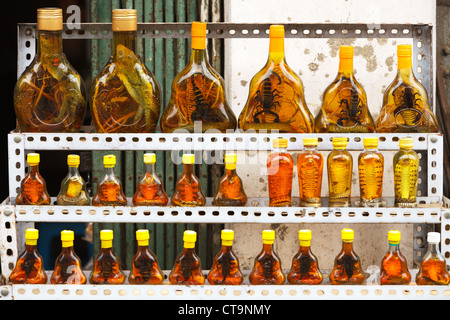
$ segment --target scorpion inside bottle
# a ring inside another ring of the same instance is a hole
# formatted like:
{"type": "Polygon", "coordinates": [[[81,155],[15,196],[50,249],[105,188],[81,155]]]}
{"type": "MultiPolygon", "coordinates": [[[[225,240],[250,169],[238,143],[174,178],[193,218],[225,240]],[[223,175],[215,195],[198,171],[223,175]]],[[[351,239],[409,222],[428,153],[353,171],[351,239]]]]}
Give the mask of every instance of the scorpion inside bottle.
{"type": "Polygon", "coordinates": [[[364,137],[363,143],[365,150],[359,155],[358,160],[361,206],[378,206],[382,203],[381,201],[383,181],[384,157],[377,149],[378,145],[378,137],[364,137]]]}
{"type": "Polygon", "coordinates": [[[174,206],[201,206],[205,205],[206,199],[202,191],[201,182],[198,178],[194,173],[195,154],[183,154],[182,159],[184,166],[184,170],[181,176],[178,180],[176,184],[176,189],[171,199],[171,204],[174,206]]]}
{"type": "Polygon", "coordinates": [[[122,206],[127,204],[127,200],[123,190],[121,182],[118,177],[114,173],[114,169],[116,162],[116,157],[113,155],[105,155],[103,158],[105,173],[103,177],[98,181],[96,193],[93,198],[92,203],[93,206],[122,206]]]}
{"type": "Polygon", "coordinates": [[[27,156],[27,162],[29,166],[29,171],[21,182],[20,190],[16,198],[16,205],[49,205],[51,200],[50,195],[48,194],[45,181],[39,172],[40,154],[36,153],[28,153],[27,156]]]}

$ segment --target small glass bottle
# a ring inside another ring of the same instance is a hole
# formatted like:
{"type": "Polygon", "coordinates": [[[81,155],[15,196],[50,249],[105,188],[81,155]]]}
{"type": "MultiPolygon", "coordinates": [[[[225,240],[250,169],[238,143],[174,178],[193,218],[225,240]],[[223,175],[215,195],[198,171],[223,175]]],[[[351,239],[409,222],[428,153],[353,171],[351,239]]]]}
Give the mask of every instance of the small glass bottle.
{"type": "Polygon", "coordinates": [[[318,138],[303,138],[303,142],[304,150],[300,151],[297,157],[297,169],[301,206],[310,206],[317,207],[321,205],[321,193],[322,179],[324,160],[323,155],[317,151],[318,138]]]}
{"type": "Polygon", "coordinates": [[[195,246],[197,235],[195,231],[190,230],[186,230],[183,235],[184,247],[182,252],[178,255],[176,259],[173,267],[169,275],[169,280],[171,284],[198,285],[203,285],[205,282],[205,277],[202,271],[200,259],[195,252],[195,246]]]}
{"type": "Polygon", "coordinates": [[[138,206],[166,206],[169,200],[167,195],[164,190],[162,182],[156,173],[155,165],[156,161],[156,153],[145,153],[143,157],[145,166],[145,174],[138,184],[136,191],[132,199],[133,205],[138,206]]]}
{"type": "Polygon", "coordinates": [[[392,230],[388,232],[389,251],[382,260],[380,272],[380,285],[408,285],[411,280],[411,275],[408,269],[407,264],[407,260],[401,252],[399,246],[401,238],[401,233],[397,230],[392,230]]]}
{"type": "Polygon", "coordinates": [[[184,170],[181,176],[178,180],[176,185],[176,189],[171,199],[171,204],[174,206],[201,206],[205,205],[206,199],[203,194],[200,180],[196,176],[194,173],[195,154],[183,154],[182,159],[184,166],[184,170]]]}
{"type": "Polygon", "coordinates": [[[90,275],[89,282],[92,284],[120,284],[124,283],[126,277],[121,268],[120,263],[117,257],[113,251],[113,231],[105,229],[100,231],[101,248],[100,252],[97,256],[94,261],[94,265],[92,273],[90,275]]]}
{"type": "Polygon", "coordinates": [[[363,139],[364,151],[358,156],[358,162],[360,193],[361,205],[373,207],[381,204],[383,181],[384,159],[383,155],[377,150],[378,144],[378,137],[367,137],[363,139]]]}
{"type": "Polygon", "coordinates": [[[345,228],[341,230],[342,244],[342,250],[337,256],[334,263],[334,267],[329,276],[330,283],[334,285],[358,285],[362,284],[365,280],[365,276],[362,269],[360,259],[353,249],[354,231],[351,229],[345,228]]]}
{"type": "Polygon", "coordinates": [[[299,230],[300,249],[293,259],[291,269],[288,274],[287,278],[288,284],[312,285],[316,285],[321,284],[323,280],[323,276],[319,268],[318,261],[315,255],[311,251],[311,247],[310,249],[312,235],[311,230],[299,230]]]}
{"type": "Polygon", "coordinates": [[[71,154],[67,158],[68,170],[68,174],[63,180],[61,184],[60,191],[57,197],[57,205],[90,205],[90,199],[86,188],[86,184],[84,180],[79,173],[78,169],[80,162],[80,156],[71,154]]]}
{"type": "Polygon", "coordinates": [[[137,252],[133,258],[132,263],[132,268],[129,275],[129,284],[160,284],[164,281],[164,276],[159,266],[158,260],[155,254],[150,250],[149,245],[149,230],[145,230],[141,229],[136,231],[136,237],[138,244],[138,248],[137,252]]]}
{"type": "Polygon", "coordinates": [[[30,228],[25,230],[25,251],[18,257],[15,268],[13,270],[10,276],[10,281],[14,284],[45,284],[47,281],[47,275],[44,269],[44,262],[37,250],[37,241],[39,237],[39,231],[36,229],[30,228]]]}
{"type": "Polygon", "coordinates": [[[350,204],[353,161],[352,155],[346,150],[347,144],[347,138],[343,137],[342,138],[334,137],[332,142],[334,149],[329,154],[327,158],[328,183],[329,187],[329,197],[330,205],[335,206],[347,206],[350,204]]]}
{"type": "Polygon", "coordinates": [[[61,254],[57,258],[55,262],[55,267],[50,279],[52,284],[86,284],[87,279],[82,269],[81,261],[74,251],[74,232],[70,230],[63,230],[61,233],[62,249],[61,254]]]}
{"type": "Polygon", "coordinates": [[[244,278],[240,268],[238,259],[233,252],[232,247],[234,236],[234,231],[232,230],[225,229],[221,231],[221,235],[222,245],[221,249],[215,257],[210,271],[207,277],[208,281],[211,285],[238,285],[242,284],[244,278]]]}
{"type": "Polygon", "coordinates": [[[220,180],[218,189],[216,194],[213,199],[213,205],[220,206],[245,206],[247,202],[247,196],[244,190],[242,181],[236,172],[237,154],[225,154],[225,173],[220,180]]]}
{"type": "Polygon", "coordinates": [[[93,198],[92,203],[93,206],[124,206],[127,204],[127,200],[123,190],[121,182],[118,177],[114,173],[114,169],[116,162],[116,157],[113,155],[105,155],[103,158],[105,173],[103,177],[99,181],[97,185],[97,189],[96,193],[93,198]]]}
{"type": "Polygon", "coordinates": [[[294,161],[291,155],[287,151],[287,146],[288,142],[287,139],[273,139],[273,151],[269,154],[267,162],[269,196],[269,206],[278,207],[291,206],[292,185],[294,161]]]}
{"type": "Polygon", "coordinates": [[[255,258],[254,265],[253,269],[249,276],[249,280],[251,284],[256,285],[280,285],[284,283],[285,279],[285,275],[283,272],[281,265],[281,261],[274,251],[273,249],[273,245],[275,237],[275,230],[263,230],[262,233],[263,246],[262,250],[259,255],[255,258]]]}
{"type": "Polygon", "coordinates": [[[429,232],[427,236],[428,249],[422,260],[419,272],[417,273],[415,281],[417,285],[448,285],[450,282],[450,274],[449,274],[444,256],[440,253],[439,246],[440,239],[441,235],[437,232],[429,232]]]}
{"type": "Polygon", "coordinates": [[[16,205],[50,205],[51,199],[47,191],[46,184],[44,179],[39,172],[40,155],[37,153],[28,153],[27,156],[27,162],[29,166],[29,171],[21,182],[21,187],[19,192],[16,198],[16,205]]]}
{"type": "Polygon", "coordinates": [[[413,149],[414,140],[411,138],[404,138],[399,140],[399,145],[400,149],[394,156],[393,160],[394,176],[395,198],[395,206],[400,207],[414,207],[416,204],[417,188],[418,184],[419,162],[419,158],[417,154],[413,149]]]}

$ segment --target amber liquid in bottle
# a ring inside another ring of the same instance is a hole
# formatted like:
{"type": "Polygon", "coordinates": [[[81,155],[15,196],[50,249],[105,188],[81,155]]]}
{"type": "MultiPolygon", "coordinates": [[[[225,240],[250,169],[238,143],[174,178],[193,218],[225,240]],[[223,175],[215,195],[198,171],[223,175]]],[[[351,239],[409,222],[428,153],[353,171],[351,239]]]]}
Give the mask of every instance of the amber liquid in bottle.
{"type": "Polygon", "coordinates": [[[245,206],[248,199],[246,194],[244,190],[242,181],[236,172],[236,166],[237,154],[225,154],[225,175],[221,178],[217,192],[213,200],[213,205],[220,206],[245,206]]]}
{"type": "Polygon", "coordinates": [[[162,182],[157,175],[155,169],[156,155],[153,153],[149,154],[144,154],[145,174],[138,184],[137,188],[132,200],[134,206],[164,206],[168,204],[169,199],[163,188],[162,182]]]}
{"type": "Polygon", "coordinates": [[[243,281],[244,278],[239,266],[239,260],[235,255],[232,249],[232,245],[234,237],[234,231],[225,229],[221,233],[222,245],[221,249],[214,258],[212,267],[207,277],[208,281],[211,285],[240,285],[243,281]]]}
{"type": "Polygon", "coordinates": [[[78,168],[80,161],[79,155],[69,155],[67,160],[69,168],[68,174],[61,183],[60,191],[57,197],[57,205],[90,205],[90,199],[86,188],[86,184],[84,180],[79,173],[78,168]]]}
{"type": "Polygon", "coordinates": [[[21,186],[20,191],[16,198],[16,205],[49,205],[51,200],[47,190],[45,181],[39,172],[39,164],[40,158],[39,154],[35,153],[31,153],[27,155],[27,160],[29,167],[29,171],[21,182],[21,186]]]}
{"type": "Polygon", "coordinates": [[[97,185],[97,189],[96,193],[93,198],[92,203],[93,206],[123,206],[127,204],[127,200],[125,195],[123,191],[122,185],[119,179],[114,173],[115,160],[115,156],[111,155],[105,155],[104,158],[105,174],[100,180],[97,185]]]}
{"type": "Polygon", "coordinates": [[[330,205],[335,206],[346,206],[350,204],[353,161],[352,155],[346,150],[347,138],[333,138],[333,143],[334,149],[329,154],[327,160],[328,181],[329,189],[329,197],[330,205]]]}
{"type": "Polygon", "coordinates": [[[176,189],[171,199],[171,204],[174,206],[201,206],[205,205],[206,200],[203,194],[200,181],[194,173],[194,164],[195,160],[193,154],[183,154],[183,158],[184,170],[176,185],[176,189]]]}
{"type": "Polygon", "coordinates": [[[400,241],[400,232],[395,230],[391,230],[388,235],[389,245],[389,251],[382,260],[380,274],[380,281],[381,285],[408,285],[411,280],[411,275],[408,269],[407,265],[407,261],[404,255],[401,253],[399,245],[400,241]]]}
{"type": "Polygon", "coordinates": [[[274,207],[291,206],[292,184],[294,162],[292,156],[286,151],[287,145],[287,139],[275,139],[273,142],[274,150],[268,155],[267,166],[268,175],[269,201],[269,205],[274,207]]]}
{"type": "Polygon", "coordinates": [[[412,150],[413,146],[413,139],[409,138],[399,140],[400,149],[394,156],[393,162],[394,170],[395,205],[399,207],[414,207],[417,202],[417,191],[419,167],[419,158],[416,152],[412,150]]]}
{"type": "Polygon", "coordinates": [[[428,249],[422,260],[419,272],[416,276],[416,280],[415,281],[417,285],[448,285],[450,282],[450,275],[447,269],[445,258],[443,256],[440,252],[439,247],[440,237],[440,233],[434,232],[429,232],[428,235],[428,249]]]}
{"type": "Polygon", "coordinates": [[[366,206],[378,206],[381,202],[383,182],[384,156],[377,150],[378,142],[378,138],[365,138],[364,141],[365,150],[359,155],[358,160],[361,205],[366,206]]]}
{"type": "Polygon", "coordinates": [[[297,157],[297,169],[301,206],[321,206],[321,195],[322,177],[324,160],[322,154],[316,150],[318,141],[317,138],[306,138],[303,140],[304,146],[304,150],[299,153],[297,157]]]}

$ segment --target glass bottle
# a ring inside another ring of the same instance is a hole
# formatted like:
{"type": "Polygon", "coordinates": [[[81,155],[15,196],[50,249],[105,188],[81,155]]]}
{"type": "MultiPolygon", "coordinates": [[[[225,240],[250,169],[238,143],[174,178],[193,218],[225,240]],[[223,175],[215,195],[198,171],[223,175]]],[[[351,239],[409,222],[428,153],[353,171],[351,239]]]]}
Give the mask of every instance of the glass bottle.
{"type": "Polygon", "coordinates": [[[311,230],[299,230],[300,249],[293,259],[291,269],[288,274],[287,278],[288,284],[312,285],[316,285],[321,284],[323,280],[323,276],[319,268],[318,261],[315,255],[311,251],[311,247],[310,249],[312,235],[311,230]]]}
{"type": "Polygon", "coordinates": [[[253,269],[249,276],[249,280],[251,284],[256,285],[280,285],[284,283],[285,279],[285,275],[283,272],[281,265],[281,261],[274,251],[273,249],[273,245],[275,237],[275,230],[263,230],[262,233],[263,247],[261,253],[255,258],[254,265],[253,269]]]}
{"type": "Polygon", "coordinates": [[[341,232],[342,242],[342,249],[335,259],[334,267],[329,276],[331,284],[336,285],[357,285],[361,284],[365,281],[365,277],[362,268],[360,259],[353,249],[354,231],[351,229],[344,228],[341,232]]]}
{"type": "Polygon", "coordinates": [[[198,285],[203,285],[205,281],[205,277],[202,271],[200,259],[195,252],[195,246],[197,235],[195,231],[190,230],[186,230],[183,235],[184,247],[182,252],[178,255],[176,259],[173,267],[169,275],[169,280],[171,284],[198,285]]]}
{"type": "Polygon", "coordinates": [[[216,194],[213,199],[213,205],[218,206],[245,206],[248,199],[246,194],[244,190],[243,184],[241,179],[236,172],[237,154],[225,154],[225,173],[222,177],[219,182],[219,186],[216,194]]]}
{"type": "Polygon", "coordinates": [[[85,275],[82,269],[81,261],[74,251],[74,232],[70,230],[63,230],[61,233],[62,249],[61,253],[57,258],[55,262],[55,267],[50,279],[52,284],[84,284],[87,280],[85,275]]]}
{"type": "Polygon", "coordinates": [[[57,205],[90,205],[90,199],[86,188],[86,184],[84,180],[79,173],[78,169],[80,162],[80,156],[71,154],[67,158],[68,170],[68,174],[63,180],[61,184],[60,191],[57,197],[57,205]]]}
{"type": "Polygon", "coordinates": [[[51,199],[47,191],[46,184],[44,179],[39,172],[40,155],[37,153],[28,153],[27,156],[27,162],[29,167],[29,171],[21,182],[20,190],[15,200],[17,205],[50,205],[51,199]]]}
{"type": "Polygon", "coordinates": [[[30,228],[25,230],[25,251],[18,257],[15,268],[13,270],[10,276],[10,281],[14,284],[45,284],[47,281],[47,275],[44,269],[44,262],[37,250],[37,241],[39,237],[39,231],[36,229],[30,228]]]}
{"type": "Polygon", "coordinates": [[[408,269],[407,265],[407,261],[405,257],[401,252],[399,246],[401,238],[401,233],[397,230],[392,230],[388,232],[389,251],[382,260],[380,272],[380,281],[381,285],[408,285],[411,280],[411,275],[408,269]]]}
{"type": "Polygon", "coordinates": [[[395,198],[395,206],[400,207],[414,207],[416,204],[417,188],[418,182],[419,158],[417,154],[413,149],[414,140],[411,138],[404,138],[399,140],[399,145],[400,149],[394,156],[393,160],[394,176],[395,198]]]}
{"type": "Polygon", "coordinates": [[[192,22],[191,33],[191,47],[192,51],[189,63],[174,79],[172,85],[171,97],[168,104],[163,111],[160,122],[161,128],[164,133],[170,133],[177,129],[184,129],[184,131],[194,132],[194,124],[200,123],[202,132],[211,129],[216,129],[224,132],[228,129],[235,129],[237,121],[235,116],[226,99],[223,80],[219,73],[209,65],[206,48],[206,23],[200,22],[192,22]]]}
{"type": "Polygon", "coordinates": [[[87,106],[85,85],[78,72],[71,66],[63,52],[62,40],[63,20],[62,8],[39,8],[37,12],[37,52],[32,62],[20,76],[15,86],[14,93],[14,107],[19,129],[23,132],[78,132],[83,122],[87,106]]]}
{"type": "Polygon", "coordinates": [[[138,184],[136,191],[132,199],[133,205],[138,206],[164,206],[168,204],[169,199],[163,188],[162,182],[156,173],[155,165],[156,161],[156,153],[145,153],[143,157],[145,168],[145,174],[138,184]]]}
{"type": "Polygon", "coordinates": [[[269,52],[267,63],[252,79],[250,84],[248,100],[239,117],[239,127],[245,131],[250,130],[263,130],[287,133],[310,133],[314,132],[314,119],[306,104],[303,89],[303,85],[300,78],[287,64],[285,58],[284,38],[285,34],[284,26],[280,25],[271,25],[269,32],[270,39],[269,52]]]}
{"type": "Polygon", "coordinates": [[[111,230],[105,229],[100,231],[101,248],[100,252],[97,256],[94,261],[94,266],[92,271],[90,275],[89,282],[92,284],[120,284],[124,283],[126,277],[122,271],[119,260],[113,251],[113,231],[111,230]]]}
{"type": "Polygon", "coordinates": [[[103,177],[99,181],[97,185],[97,189],[96,193],[93,198],[92,203],[93,206],[124,206],[128,203],[125,195],[124,195],[122,186],[121,182],[118,177],[114,173],[114,169],[116,162],[116,157],[113,155],[105,155],[103,158],[105,173],[103,177]]]}
{"type": "Polygon", "coordinates": [[[376,131],[382,133],[429,133],[438,131],[438,127],[436,118],[429,105],[427,92],[423,85],[418,81],[414,74],[412,67],[412,49],[411,45],[397,45],[397,67],[398,69],[396,77],[386,90],[383,97],[383,106],[379,115],[376,121],[376,131]]]}
{"type": "Polygon", "coordinates": [[[136,231],[136,237],[138,244],[138,248],[137,252],[133,258],[132,263],[132,268],[129,275],[129,284],[160,284],[164,281],[164,276],[159,266],[158,260],[155,254],[150,250],[149,245],[149,240],[150,236],[148,230],[141,229],[136,231]]]}
{"type": "Polygon", "coordinates": [[[210,271],[207,277],[208,281],[211,285],[238,285],[242,284],[244,278],[239,265],[239,261],[237,257],[234,253],[232,249],[234,234],[233,230],[224,229],[221,232],[222,247],[215,257],[210,271]]]}
{"type": "Polygon", "coordinates": [[[316,132],[323,133],[340,133],[344,132],[357,133],[367,133],[374,132],[374,122],[369,110],[367,102],[367,96],[364,89],[354,76],[353,67],[353,58],[354,50],[353,46],[340,46],[339,53],[339,68],[337,76],[331,84],[325,89],[321,108],[315,119],[315,126],[316,132]]]}
{"type": "Polygon", "coordinates": [[[318,150],[317,152],[318,138],[303,138],[303,142],[304,150],[300,151],[297,157],[297,169],[301,206],[312,206],[317,207],[321,205],[321,192],[323,168],[324,161],[323,156],[318,150]]]}
{"type": "Polygon", "coordinates": [[[206,200],[203,194],[200,181],[194,173],[195,154],[183,154],[182,159],[184,166],[184,170],[181,176],[177,182],[175,191],[171,199],[171,204],[174,206],[201,206],[205,205],[206,200]]]}
{"type": "Polygon", "coordinates": [[[384,159],[383,155],[377,150],[378,144],[378,137],[366,137],[363,140],[364,150],[358,157],[359,182],[360,186],[360,194],[361,204],[364,206],[377,206],[381,204],[383,181],[384,159]]]}
{"type": "Polygon", "coordinates": [[[292,185],[294,161],[291,155],[287,151],[287,139],[273,139],[273,151],[269,154],[267,162],[269,196],[269,206],[280,207],[287,206],[291,206],[292,185]]]}
{"type": "Polygon", "coordinates": [[[334,149],[329,154],[327,158],[328,183],[329,187],[329,197],[330,205],[341,206],[346,206],[350,204],[353,161],[352,155],[346,150],[347,144],[347,138],[343,137],[342,138],[334,137],[332,142],[334,149]]]}
{"type": "Polygon", "coordinates": [[[160,115],[161,105],[160,97],[161,93],[160,87],[155,77],[142,60],[137,54],[137,14],[135,9],[113,9],[112,14],[113,48],[113,53],[102,70],[94,79],[90,88],[90,105],[92,119],[97,131],[101,133],[145,133],[154,132],[160,115]]]}
{"type": "Polygon", "coordinates": [[[428,249],[422,260],[419,272],[417,273],[415,281],[417,285],[448,285],[450,282],[450,274],[449,274],[444,256],[440,252],[439,247],[440,237],[440,233],[436,232],[429,232],[427,236],[428,249]]]}

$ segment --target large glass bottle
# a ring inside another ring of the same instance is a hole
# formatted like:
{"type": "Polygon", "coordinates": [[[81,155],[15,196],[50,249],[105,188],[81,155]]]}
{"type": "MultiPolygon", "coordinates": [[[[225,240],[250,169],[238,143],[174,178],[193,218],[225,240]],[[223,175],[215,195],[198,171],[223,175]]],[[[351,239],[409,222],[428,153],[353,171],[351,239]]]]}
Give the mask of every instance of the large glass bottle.
{"type": "Polygon", "coordinates": [[[44,262],[37,250],[37,241],[39,237],[39,230],[32,228],[30,228],[25,230],[25,251],[18,257],[15,268],[13,270],[10,276],[10,281],[14,284],[45,284],[47,281],[47,275],[44,269],[44,262]]]}
{"type": "Polygon", "coordinates": [[[444,256],[440,253],[439,246],[440,239],[441,235],[437,232],[429,232],[427,236],[428,249],[422,260],[419,272],[417,273],[415,281],[417,285],[448,285],[450,282],[450,274],[449,274],[444,256]]]}
{"type": "Polygon", "coordinates": [[[250,84],[248,100],[239,117],[239,127],[245,131],[250,130],[265,130],[269,131],[274,130],[285,133],[309,133],[314,132],[314,119],[306,104],[303,89],[303,85],[300,78],[287,64],[285,58],[284,38],[285,34],[284,26],[280,25],[271,25],[269,32],[270,39],[269,56],[266,65],[253,77],[250,84]]]}
{"type": "Polygon", "coordinates": [[[16,205],[49,205],[51,200],[51,199],[47,191],[45,179],[40,175],[39,171],[40,155],[37,153],[28,153],[27,156],[27,162],[29,167],[29,171],[21,182],[20,190],[16,198],[16,205]]]}
{"type": "Polygon", "coordinates": [[[366,137],[363,140],[364,150],[358,157],[359,182],[360,186],[360,197],[362,206],[377,206],[381,204],[383,181],[384,159],[383,155],[377,150],[378,144],[378,137],[366,137]]]}
{"type": "Polygon", "coordinates": [[[171,199],[171,204],[174,206],[201,206],[205,205],[206,199],[203,194],[200,180],[196,176],[194,173],[195,154],[183,154],[182,159],[184,166],[184,170],[181,176],[177,182],[175,191],[171,199]]]}
{"type": "Polygon", "coordinates": [[[249,276],[249,280],[251,284],[256,285],[280,285],[284,283],[285,279],[285,275],[283,272],[281,265],[281,261],[273,249],[273,245],[275,237],[275,230],[263,230],[262,233],[263,246],[262,250],[259,255],[255,258],[254,265],[253,269],[249,276]]]}
{"type": "Polygon", "coordinates": [[[139,182],[135,193],[132,199],[133,205],[138,206],[164,206],[168,204],[169,199],[167,195],[164,190],[162,182],[156,173],[155,165],[156,161],[156,153],[145,153],[143,157],[145,168],[145,173],[143,178],[139,182]]]}
{"type": "Polygon", "coordinates": [[[113,231],[105,229],[100,231],[101,248],[99,253],[95,259],[93,269],[90,275],[89,280],[90,284],[120,284],[124,283],[126,277],[121,268],[120,263],[117,257],[114,253],[113,248],[113,231]]]}
{"type": "Polygon", "coordinates": [[[397,67],[398,69],[396,77],[386,90],[383,97],[383,106],[379,115],[376,121],[376,131],[383,133],[396,133],[398,132],[409,133],[418,132],[416,133],[438,132],[437,120],[429,105],[427,92],[423,85],[418,81],[414,74],[412,67],[412,49],[411,45],[397,45],[397,67]]]}
{"type": "Polygon", "coordinates": [[[213,199],[213,205],[220,206],[245,206],[248,199],[246,194],[244,190],[242,181],[236,172],[237,154],[225,154],[225,173],[222,177],[219,182],[219,186],[216,194],[213,199]]]}
{"type": "Polygon", "coordinates": [[[91,200],[87,191],[86,184],[84,180],[79,173],[78,169],[80,162],[80,156],[71,154],[67,158],[68,170],[68,174],[63,180],[61,184],[60,191],[57,197],[57,205],[89,205],[91,200]]]}
{"type": "Polygon", "coordinates": [[[114,173],[114,169],[116,162],[116,157],[113,155],[105,155],[103,158],[105,173],[103,177],[98,181],[96,193],[93,198],[92,203],[93,206],[124,206],[127,204],[127,200],[123,190],[121,182],[118,177],[114,173]]]}
{"type": "Polygon", "coordinates": [[[317,285],[323,282],[323,276],[319,268],[317,257],[311,252],[311,241],[312,235],[311,230],[299,230],[300,249],[293,259],[291,269],[288,274],[287,278],[288,284],[313,285],[317,285]]]}
{"type": "Polygon", "coordinates": [[[346,150],[347,144],[347,138],[343,137],[342,138],[334,137],[332,142],[334,149],[329,154],[327,158],[328,186],[329,184],[329,197],[330,205],[337,206],[348,206],[350,203],[353,160],[352,155],[346,150]]]}
{"type": "Polygon", "coordinates": [[[389,251],[384,257],[381,264],[380,275],[380,281],[381,285],[408,285],[411,280],[411,275],[408,269],[407,265],[407,261],[405,257],[401,252],[399,246],[401,238],[401,233],[397,230],[392,230],[388,232],[389,251]]]}
{"type": "Polygon", "coordinates": [[[342,249],[335,259],[333,270],[330,273],[329,277],[331,284],[336,285],[357,285],[362,284],[365,280],[365,276],[362,269],[360,259],[353,249],[354,231],[351,229],[344,228],[341,232],[342,244],[342,249]]]}
{"type": "Polygon", "coordinates": [[[323,155],[317,151],[318,138],[303,138],[303,142],[304,150],[300,151],[297,157],[297,168],[300,199],[300,206],[312,206],[316,207],[321,205],[321,192],[323,168],[324,162],[323,155]]]}
{"type": "Polygon", "coordinates": [[[135,9],[113,9],[112,14],[113,46],[113,53],[103,69],[93,80],[90,90],[90,107],[93,122],[98,132],[117,133],[143,133],[154,132],[160,115],[161,105],[160,97],[161,93],[160,87],[155,77],[142,60],[137,54],[137,14],[135,9]]]}
{"type": "Polygon", "coordinates": [[[207,276],[208,282],[212,285],[238,285],[242,284],[244,278],[239,265],[239,261],[237,257],[234,253],[232,249],[234,234],[233,230],[224,229],[221,232],[222,247],[215,257],[210,271],[207,276]]]}
{"type": "Polygon", "coordinates": [[[273,151],[269,154],[267,162],[269,196],[269,206],[280,207],[287,206],[291,206],[292,185],[294,161],[291,155],[287,151],[287,139],[273,139],[273,151]]]}
{"type": "Polygon", "coordinates": [[[83,122],[87,106],[85,85],[78,72],[71,66],[63,52],[62,43],[63,17],[62,8],[42,8],[37,10],[37,52],[33,60],[19,78],[14,89],[14,102],[15,112],[19,127],[22,132],[78,132],[83,122]]]}
{"type": "Polygon", "coordinates": [[[195,246],[197,235],[195,231],[190,230],[186,230],[183,235],[184,246],[183,250],[177,257],[174,263],[174,265],[169,275],[169,280],[171,284],[198,285],[203,285],[205,282],[205,277],[202,271],[200,259],[195,252],[195,246]]]}
{"type": "Polygon", "coordinates": [[[413,149],[414,140],[411,138],[404,138],[399,140],[399,144],[400,150],[395,154],[393,159],[394,177],[395,199],[395,205],[399,207],[414,207],[416,203],[419,167],[419,158],[417,154],[413,149]]]}
{"type": "Polygon", "coordinates": [[[62,249],[61,254],[56,258],[54,270],[51,276],[50,280],[52,284],[82,284],[86,283],[87,279],[82,269],[81,259],[78,257],[74,251],[74,232],[70,230],[63,230],[61,233],[62,249]]]}
{"type": "Polygon", "coordinates": [[[164,276],[159,266],[158,260],[155,254],[150,250],[149,245],[149,230],[140,229],[136,231],[136,237],[138,244],[138,248],[137,252],[133,258],[132,263],[132,268],[129,275],[129,284],[160,284],[164,281],[164,276]]]}
{"type": "Polygon", "coordinates": [[[199,121],[202,132],[211,129],[216,129],[224,132],[228,129],[235,129],[237,121],[235,116],[226,99],[224,87],[224,81],[218,72],[212,68],[208,61],[206,47],[206,23],[200,22],[192,22],[191,35],[191,46],[192,50],[189,64],[174,78],[172,85],[171,97],[161,116],[160,124],[163,132],[168,133],[172,132],[177,129],[182,129],[185,131],[194,132],[194,124],[199,121]]]}
{"type": "Polygon", "coordinates": [[[321,108],[315,119],[315,131],[321,133],[340,133],[344,132],[365,133],[374,132],[374,122],[369,110],[367,102],[367,96],[364,89],[354,76],[353,67],[353,46],[340,46],[339,55],[339,68],[337,76],[331,84],[325,89],[321,108]]]}

